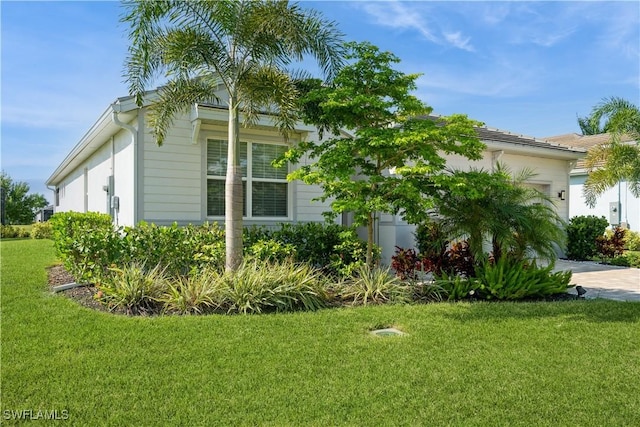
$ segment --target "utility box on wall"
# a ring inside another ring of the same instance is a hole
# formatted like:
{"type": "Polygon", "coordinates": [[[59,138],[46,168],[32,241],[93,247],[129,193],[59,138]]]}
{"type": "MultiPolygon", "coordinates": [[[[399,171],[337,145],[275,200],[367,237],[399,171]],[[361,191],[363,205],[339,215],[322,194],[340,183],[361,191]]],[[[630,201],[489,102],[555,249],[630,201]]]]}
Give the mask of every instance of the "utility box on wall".
{"type": "Polygon", "coordinates": [[[620,218],[621,206],[619,202],[610,202],[609,205],[609,223],[613,226],[621,225],[620,224],[620,218]]]}

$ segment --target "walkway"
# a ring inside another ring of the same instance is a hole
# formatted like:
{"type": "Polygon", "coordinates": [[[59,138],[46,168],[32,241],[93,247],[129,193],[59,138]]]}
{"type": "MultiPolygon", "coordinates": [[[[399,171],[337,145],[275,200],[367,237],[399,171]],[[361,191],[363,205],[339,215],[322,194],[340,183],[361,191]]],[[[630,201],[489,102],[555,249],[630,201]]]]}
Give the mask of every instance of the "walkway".
{"type": "MultiPolygon", "coordinates": [[[[587,291],[584,298],[602,298],[623,301],[640,301],[640,269],[613,266],[600,264],[593,262],[582,262],[563,260],[557,260],[555,266],[555,270],[569,270],[573,271],[571,284],[580,285],[587,291]]],[[[575,288],[571,288],[570,293],[576,293],[575,288]]]]}

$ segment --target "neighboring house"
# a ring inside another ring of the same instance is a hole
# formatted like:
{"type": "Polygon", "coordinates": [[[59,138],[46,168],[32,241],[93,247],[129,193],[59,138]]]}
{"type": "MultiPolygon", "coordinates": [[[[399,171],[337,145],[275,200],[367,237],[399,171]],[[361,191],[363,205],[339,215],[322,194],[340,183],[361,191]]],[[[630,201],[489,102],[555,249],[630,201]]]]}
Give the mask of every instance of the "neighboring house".
{"type": "MultiPolygon", "coordinates": [[[[163,145],[158,147],[144,121],[146,107],[138,109],[132,97],[123,97],[111,104],[51,175],[46,184],[54,189],[55,211],[100,212],[109,213],[119,225],[133,225],[142,220],[158,224],[224,222],[224,182],[226,170],[227,109],[222,105],[194,105],[189,113],[176,117],[163,145]]],[[[272,125],[269,117],[261,116],[256,126],[241,129],[241,160],[245,185],[245,225],[273,225],[284,222],[324,222],[323,212],[329,210],[329,204],[311,200],[323,194],[319,187],[285,180],[288,170],[272,168],[271,161],[287,149],[287,143],[272,125]]],[[[473,163],[462,157],[449,157],[449,165],[458,168],[474,167],[489,170],[500,160],[514,171],[527,167],[539,174],[529,183],[552,197],[562,218],[569,219],[569,171],[585,151],[485,127],[478,129],[479,138],[488,146],[482,160],[473,163]]],[[[389,262],[395,246],[414,247],[413,227],[405,223],[397,216],[382,214],[376,228],[377,242],[383,247],[383,261],[389,262]]],[[[295,143],[301,140],[318,141],[316,129],[299,123],[288,142],[295,143]]],[[[342,215],[337,222],[349,225],[349,215],[342,215]]]]}
{"type": "Polygon", "coordinates": [[[44,208],[37,211],[35,215],[34,222],[44,222],[48,221],[51,216],[52,216],[54,212],[54,208],[53,205],[49,205],[44,208]]]}
{"type": "MultiPolygon", "coordinates": [[[[583,187],[588,175],[584,161],[578,161],[570,174],[570,205],[569,213],[570,217],[586,215],[605,216],[612,226],[621,225],[635,231],[640,231],[640,198],[633,196],[626,181],[622,181],[606,191],[596,200],[596,204],[593,208],[587,205],[583,193],[583,187]]],[[[588,150],[594,146],[608,143],[610,139],[610,134],[582,135],[572,133],[545,138],[548,140],[562,144],[578,147],[588,150]]],[[[636,143],[631,137],[625,137],[621,142],[636,143]]]]}

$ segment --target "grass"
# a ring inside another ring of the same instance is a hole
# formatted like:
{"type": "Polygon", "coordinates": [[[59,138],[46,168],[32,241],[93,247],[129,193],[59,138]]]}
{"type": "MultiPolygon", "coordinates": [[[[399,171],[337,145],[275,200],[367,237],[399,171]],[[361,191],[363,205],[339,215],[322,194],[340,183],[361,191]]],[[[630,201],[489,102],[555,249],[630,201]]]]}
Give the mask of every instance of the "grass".
{"type": "Polygon", "coordinates": [[[67,410],[69,425],[279,425],[452,425],[477,426],[640,425],[640,304],[599,300],[555,303],[445,303],[409,306],[382,306],[320,310],[316,312],[243,316],[177,316],[137,318],[92,311],[47,290],[45,267],[55,262],[51,241],[34,240],[2,241],[1,336],[2,417],[12,410],[67,410]],[[369,329],[394,325],[409,334],[403,337],[374,337],[367,334],[369,329]]]}

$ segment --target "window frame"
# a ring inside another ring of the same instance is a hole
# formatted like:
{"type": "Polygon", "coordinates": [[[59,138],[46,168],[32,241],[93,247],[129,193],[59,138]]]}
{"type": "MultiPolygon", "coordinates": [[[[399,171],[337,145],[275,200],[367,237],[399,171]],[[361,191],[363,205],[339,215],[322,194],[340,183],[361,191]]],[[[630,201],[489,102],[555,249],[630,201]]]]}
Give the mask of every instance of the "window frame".
{"type": "MultiPolygon", "coordinates": [[[[261,141],[257,138],[255,139],[251,138],[241,140],[240,144],[246,144],[247,161],[246,168],[246,176],[241,177],[246,188],[246,196],[243,204],[246,214],[243,214],[243,220],[254,221],[291,221],[293,216],[293,187],[288,180],[276,178],[253,178],[253,148],[254,144],[273,145],[288,148],[286,143],[269,142],[261,141]],[[287,212],[286,216],[253,216],[253,202],[252,191],[254,182],[275,183],[286,184],[286,208],[287,212]]],[[[224,220],[225,215],[209,215],[208,199],[207,195],[209,180],[226,181],[226,173],[222,176],[209,174],[208,165],[209,165],[208,150],[210,141],[219,141],[228,144],[228,140],[224,138],[210,136],[205,137],[205,159],[204,163],[205,167],[205,205],[204,209],[207,220],[224,220]]],[[[290,173],[290,165],[286,165],[286,174],[290,173]]]]}

